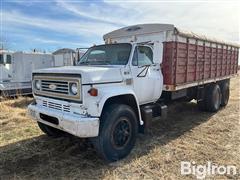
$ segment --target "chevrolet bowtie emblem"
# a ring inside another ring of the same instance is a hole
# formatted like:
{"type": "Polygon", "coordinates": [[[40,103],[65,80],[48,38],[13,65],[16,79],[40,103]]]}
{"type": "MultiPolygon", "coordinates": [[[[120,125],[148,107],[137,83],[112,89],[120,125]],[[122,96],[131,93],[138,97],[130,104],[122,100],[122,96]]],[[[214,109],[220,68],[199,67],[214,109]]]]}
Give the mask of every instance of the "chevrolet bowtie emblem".
{"type": "Polygon", "coordinates": [[[50,84],[49,87],[49,89],[54,90],[58,87],[54,84],[50,84]]]}

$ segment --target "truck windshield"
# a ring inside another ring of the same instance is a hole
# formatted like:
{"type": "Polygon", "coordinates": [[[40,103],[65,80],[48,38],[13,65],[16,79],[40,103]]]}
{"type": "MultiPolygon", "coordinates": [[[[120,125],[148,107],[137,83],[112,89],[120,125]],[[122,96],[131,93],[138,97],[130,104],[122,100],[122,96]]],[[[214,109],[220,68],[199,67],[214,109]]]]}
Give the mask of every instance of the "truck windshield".
{"type": "Polygon", "coordinates": [[[126,65],[129,59],[130,54],[131,50],[131,44],[126,43],[122,43],[120,44],[110,44],[95,46],[90,48],[81,58],[78,64],[79,65],[126,65]]]}

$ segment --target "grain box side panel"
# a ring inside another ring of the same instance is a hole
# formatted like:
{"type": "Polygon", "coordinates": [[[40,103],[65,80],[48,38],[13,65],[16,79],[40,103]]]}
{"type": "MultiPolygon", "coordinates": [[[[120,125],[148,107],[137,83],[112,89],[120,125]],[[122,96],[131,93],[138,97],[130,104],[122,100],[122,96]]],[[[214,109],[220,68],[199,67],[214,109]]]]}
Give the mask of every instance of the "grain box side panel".
{"type": "Polygon", "coordinates": [[[215,43],[211,43],[203,41],[202,40],[200,44],[197,39],[195,44],[191,43],[190,44],[187,38],[187,43],[183,42],[178,42],[174,41],[170,42],[164,42],[163,61],[162,67],[163,67],[164,84],[170,87],[174,87],[189,84],[198,82],[200,83],[209,82],[209,80],[213,80],[220,78],[228,77],[232,75],[237,73],[238,63],[238,56],[239,52],[237,47],[233,47],[229,45],[219,44],[215,43]]]}
{"type": "Polygon", "coordinates": [[[174,73],[173,62],[174,64],[174,50],[175,50],[174,46],[174,42],[163,42],[163,53],[162,70],[164,80],[164,84],[174,84],[174,80],[173,77],[175,76],[174,73]]]}

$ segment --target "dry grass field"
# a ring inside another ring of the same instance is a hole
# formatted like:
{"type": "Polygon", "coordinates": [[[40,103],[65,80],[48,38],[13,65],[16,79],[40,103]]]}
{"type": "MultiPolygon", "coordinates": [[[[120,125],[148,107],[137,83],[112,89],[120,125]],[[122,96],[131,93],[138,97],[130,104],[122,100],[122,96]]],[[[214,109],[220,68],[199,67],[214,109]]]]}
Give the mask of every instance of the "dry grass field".
{"type": "MultiPolygon", "coordinates": [[[[1,124],[0,129],[1,133],[0,142],[0,173],[1,179],[96,179],[98,178],[105,179],[190,179],[195,178],[195,176],[181,176],[180,171],[180,161],[195,161],[196,163],[205,165],[208,161],[220,165],[235,165],[240,170],[240,94],[240,78],[237,77],[231,80],[231,94],[230,101],[227,107],[222,109],[216,114],[212,113],[200,112],[194,102],[187,103],[181,102],[175,103],[169,107],[169,117],[164,121],[157,121],[153,123],[153,127],[150,133],[146,135],[139,135],[137,143],[131,154],[124,160],[111,164],[107,164],[97,157],[95,151],[83,141],[74,137],[66,137],[54,139],[48,137],[39,130],[35,122],[26,116],[26,108],[32,99],[28,97],[0,101],[0,120],[1,124]]],[[[209,179],[240,179],[240,175],[232,176],[210,176],[209,179]]]]}

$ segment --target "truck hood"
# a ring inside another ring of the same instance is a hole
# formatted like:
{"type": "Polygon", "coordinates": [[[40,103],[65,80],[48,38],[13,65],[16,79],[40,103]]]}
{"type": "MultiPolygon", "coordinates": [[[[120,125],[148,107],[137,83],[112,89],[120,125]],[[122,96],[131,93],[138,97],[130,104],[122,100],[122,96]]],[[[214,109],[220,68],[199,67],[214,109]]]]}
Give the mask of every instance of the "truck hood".
{"type": "Polygon", "coordinates": [[[35,70],[34,73],[41,73],[68,74],[80,74],[82,78],[82,84],[101,83],[114,82],[118,81],[122,81],[123,79],[121,71],[121,67],[111,66],[67,66],[63,67],[49,68],[45,69],[35,70]]]}

